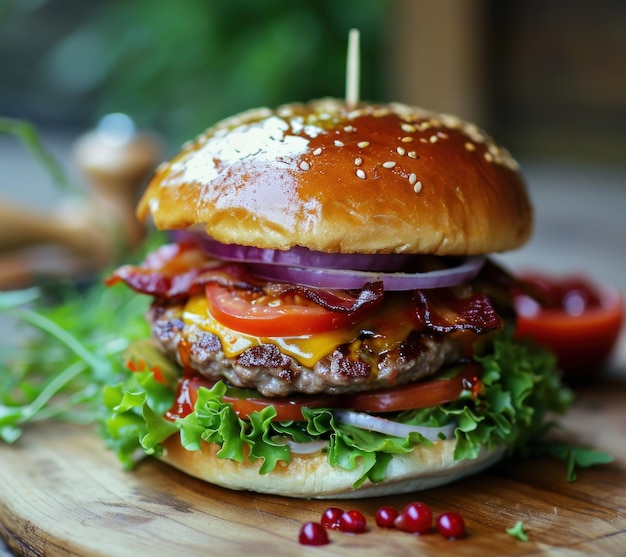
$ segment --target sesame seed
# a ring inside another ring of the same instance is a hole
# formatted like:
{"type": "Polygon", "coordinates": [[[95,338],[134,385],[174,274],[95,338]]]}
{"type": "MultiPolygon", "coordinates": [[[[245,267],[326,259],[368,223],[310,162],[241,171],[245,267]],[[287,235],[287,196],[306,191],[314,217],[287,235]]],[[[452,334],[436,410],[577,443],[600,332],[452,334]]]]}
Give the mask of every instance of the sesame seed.
{"type": "Polygon", "coordinates": [[[305,161],[301,161],[299,165],[299,168],[304,171],[308,171],[310,168],[310,164],[305,161]]]}
{"type": "Polygon", "coordinates": [[[442,114],[441,116],[443,124],[448,128],[455,129],[462,125],[462,121],[456,116],[448,114],[442,114]]]}
{"type": "Polygon", "coordinates": [[[487,140],[484,134],[476,125],[467,123],[464,127],[463,132],[475,143],[483,143],[487,140]]]}
{"type": "Polygon", "coordinates": [[[360,148],[365,148],[369,146],[370,144],[370,142],[368,141],[360,141],[362,142],[358,142],[357,145],[360,148]]]}
{"type": "Polygon", "coordinates": [[[406,152],[404,148],[402,147],[397,147],[397,149],[396,150],[399,155],[404,156],[406,152]]]}
{"type": "Polygon", "coordinates": [[[344,131],[348,133],[350,133],[356,131],[356,129],[355,127],[351,125],[348,125],[344,127],[344,131]]]}
{"type": "Polygon", "coordinates": [[[476,148],[474,143],[468,142],[465,143],[465,148],[469,151],[475,151],[476,148]]]}
{"type": "Polygon", "coordinates": [[[417,159],[417,153],[414,151],[410,151],[408,154],[409,157],[413,159],[417,159]]]}
{"type": "Polygon", "coordinates": [[[428,140],[427,139],[422,137],[421,139],[420,137],[420,142],[424,143],[428,143],[428,140]]]}
{"type": "Polygon", "coordinates": [[[444,132],[439,131],[438,133],[437,131],[437,136],[441,138],[442,139],[446,139],[450,136],[444,132]]]}
{"type": "Polygon", "coordinates": [[[363,180],[367,179],[366,178],[366,175],[364,171],[360,168],[356,170],[356,173],[357,177],[363,180]]]}
{"type": "Polygon", "coordinates": [[[291,106],[285,105],[287,106],[282,106],[278,108],[276,112],[278,116],[282,117],[283,118],[288,118],[292,116],[293,116],[293,110],[291,106]]]}
{"type": "Polygon", "coordinates": [[[394,168],[396,165],[397,164],[393,161],[385,161],[382,166],[389,169],[394,168]]]}
{"type": "Polygon", "coordinates": [[[320,146],[313,151],[313,155],[317,156],[321,155],[322,151],[322,149],[320,146]]]}
{"type": "Polygon", "coordinates": [[[433,135],[429,137],[430,143],[436,143],[438,141],[438,137],[435,135],[433,135]]]}
{"type": "Polygon", "coordinates": [[[401,142],[405,143],[409,143],[414,141],[414,138],[409,136],[404,136],[406,137],[401,138],[401,142]]]}
{"type": "Polygon", "coordinates": [[[363,161],[362,158],[358,157],[356,157],[354,161],[354,163],[356,166],[360,166],[361,165],[363,161]]]}
{"type": "Polygon", "coordinates": [[[492,154],[490,152],[486,151],[484,154],[484,157],[487,162],[493,162],[494,159],[492,154]]]}
{"type": "Polygon", "coordinates": [[[414,185],[414,189],[415,193],[419,193],[422,189],[422,185],[421,181],[417,181],[414,185]]]}
{"type": "Polygon", "coordinates": [[[407,123],[403,123],[401,126],[401,129],[406,132],[408,133],[412,133],[416,131],[416,130],[415,126],[412,125],[407,123]]]}
{"type": "Polygon", "coordinates": [[[415,173],[411,173],[409,176],[409,182],[411,185],[415,185],[417,182],[417,177],[415,173]]]}
{"type": "Polygon", "coordinates": [[[344,145],[344,143],[338,140],[334,140],[334,145],[338,147],[343,147],[344,145]]]}

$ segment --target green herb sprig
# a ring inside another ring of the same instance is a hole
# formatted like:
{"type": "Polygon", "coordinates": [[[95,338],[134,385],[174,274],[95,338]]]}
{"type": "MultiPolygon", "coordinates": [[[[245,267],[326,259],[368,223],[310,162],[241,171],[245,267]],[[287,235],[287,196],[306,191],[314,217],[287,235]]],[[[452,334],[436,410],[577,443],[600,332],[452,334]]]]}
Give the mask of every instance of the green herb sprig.
{"type": "Polygon", "coordinates": [[[563,461],[566,465],[567,469],[567,480],[574,483],[577,479],[576,470],[589,468],[596,465],[604,464],[608,464],[613,461],[613,457],[607,453],[576,444],[558,441],[542,441],[536,443],[534,453],[538,455],[548,455],[563,461]]]}
{"type": "Polygon", "coordinates": [[[125,374],[122,353],[134,339],[146,338],[149,333],[143,315],[147,309],[148,299],[134,295],[127,288],[107,288],[102,284],[97,283],[84,291],[68,285],[54,302],[48,301],[45,290],[37,289],[0,293],[0,315],[19,328],[20,345],[0,348],[0,440],[13,444],[21,436],[26,425],[41,420],[55,418],[78,423],[96,423],[102,411],[102,390],[105,385],[119,381],[125,374]]]}
{"type": "Polygon", "coordinates": [[[27,121],[4,117],[0,117],[0,133],[6,133],[18,137],[33,156],[45,169],[55,185],[64,191],[75,191],[78,189],[69,179],[58,162],[45,148],[42,143],[35,127],[27,121]]]}
{"type": "Polygon", "coordinates": [[[517,538],[519,540],[525,542],[529,540],[528,536],[524,528],[524,525],[522,521],[518,521],[513,527],[506,529],[506,533],[513,537],[517,538]]]}

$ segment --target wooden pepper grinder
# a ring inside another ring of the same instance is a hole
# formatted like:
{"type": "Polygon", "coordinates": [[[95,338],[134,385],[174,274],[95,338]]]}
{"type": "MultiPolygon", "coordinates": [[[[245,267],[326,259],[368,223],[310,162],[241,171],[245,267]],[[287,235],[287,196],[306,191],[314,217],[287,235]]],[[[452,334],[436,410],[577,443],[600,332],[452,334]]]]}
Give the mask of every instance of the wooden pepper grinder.
{"type": "Polygon", "coordinates": [[[92,187],[92,197],[87,202],[95,212],[94,218],[104,218],[101,224],[105,228],[109,228],[110,239],[120,241],[119,248],[122,253],[137,246],[143,238],[145,230],[135,215],[135,209],[139,193],[147,176],[153,171],[161,156],[161,145],[155,135],[147,132],[138,132],[130,118],[123,114],[111,114],[104,117],[97,128],[79,138],[75,145],[74,154],[77,165],[86,175],[92,187]]]}
{"type": "Polygon", "coordinates": [[[133,122],[124,114],[111,114],[103,118],[97,128],[79,137],[74,146],[74,160],[86,177],[88,187],[83,195],[64,198],[48,211],[34,211],[27,208],[5,203],[0,204],[0,289],[25,287],[46,279],[63,277],[76,279],[92,274],[117,260],[140,243],[146,231],[135,215],[135,206],[139,192],[149,174],[160,160],[162,146],[154,134],[136,131],[133,122]]]}

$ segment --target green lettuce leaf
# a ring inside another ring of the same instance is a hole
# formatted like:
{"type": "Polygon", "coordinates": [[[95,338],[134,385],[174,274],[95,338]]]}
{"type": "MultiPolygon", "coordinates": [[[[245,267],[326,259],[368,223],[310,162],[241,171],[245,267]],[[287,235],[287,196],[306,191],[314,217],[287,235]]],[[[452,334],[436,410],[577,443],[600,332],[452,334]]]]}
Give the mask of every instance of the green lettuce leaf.
{"type": "Polygon", "coordinates": [[[113,449],[125,469],[132,469],[136,463],[138,450],[146,454],[159,456],[162,450],[161,443],[179,429],[172,422],[164,418],[163,414],[172,406],[174,395],[170,388],[155,380],[153,371],[143,371],[130,374],[125,381],[114,386],[105,386],[103,390],[103,401],[108,414],[104,420],[102,432],[108,446],[113,449]]]}
{"type": "Polygon", "coordinates": [[[271,423],[277,412],[273,407],[266,407],[261,411],[252,413],[249,420],[241,420],[233,410],[231,405],[223,403],[220,398],[227,392],[224,382],[217,382],[210,390],[203,387],[198,389],[198,397],[194,412],[176,421],[176,425],[180,428],[182,445],[189,450],[200,450],[202,441],[219,444],[221,447],[216,456],[242,462],[246,453],[251,461],[261,460],[260,473],[264,474],[274,469],[278,461],[290,462],[290,452],[288,447],[273,440],[271,436],[274,432],[271,423]]]}

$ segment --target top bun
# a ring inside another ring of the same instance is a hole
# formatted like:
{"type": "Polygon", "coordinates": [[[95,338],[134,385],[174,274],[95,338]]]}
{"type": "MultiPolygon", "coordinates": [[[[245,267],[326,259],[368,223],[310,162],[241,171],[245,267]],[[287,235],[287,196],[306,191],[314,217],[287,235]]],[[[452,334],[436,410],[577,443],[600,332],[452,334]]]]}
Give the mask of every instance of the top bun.
{"type": "Polygon", "coordinates": [[[272,110],[266,108],[249,111],[224,120],[184,146],[182,153],[158,168],[140,202],[137,215],[144,220],[151,214],[158,229],[202,228],[218,242],[284,250],[300,245],[316,251],[348,253],[411,253],[443,255],[472,255],[519,248],[529,237],[532,223],[532,213],[523,180],[511,155],[477,127],[458,118],[399,104],[362,104],[351,110],[340,100],[326,99],[303,104],[288,104],[272,110]]]}

